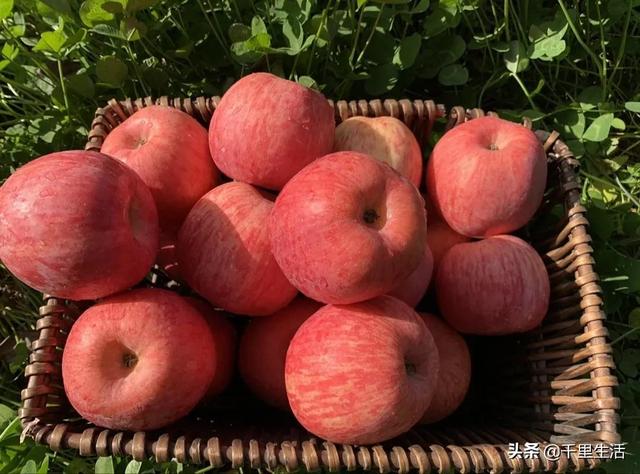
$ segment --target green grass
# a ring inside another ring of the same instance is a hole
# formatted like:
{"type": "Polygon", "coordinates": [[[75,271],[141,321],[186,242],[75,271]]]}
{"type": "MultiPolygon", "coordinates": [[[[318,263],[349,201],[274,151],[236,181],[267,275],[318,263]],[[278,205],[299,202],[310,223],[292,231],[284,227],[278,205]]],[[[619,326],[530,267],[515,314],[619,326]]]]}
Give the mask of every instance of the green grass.
{"type": "MultiPolygon", "coordinates": [[[[21,164],[43,153],[82,146],[95,108],[113,97],[139,97],[147,95],[191,96],[220,94],[236,79],[251,71],[266,70],[317,88],[333,98],[398,97],[433,98],[446,104],[498,110],[507,118],[531,117],[537,127],[559,130],[582,162],[583,202],[587,205],[617,363],[623,416],[621,428],[630,450],[638,450],[640,418],[640,162],[639,155],[640,95],[637,72],[640,65],[640,4],[639,0],[535,1],[388,0],[384,1],[329,0],[320,4],[303,0],[252,1],[188,0],[86,0],[0,0],[0,181],[21,164]]],[[[26,359],[24,339],[30,337],[38,297],[1,271],[0,287],[0,355],[0,472],[46,470],[45,462],[56,471],[85,472],[92,463],[65,455],[54,455],[30,444],[18,445],[15,411],[23,380],[20,375],[26,359]]],[[[640,471],[628,461],[605,466],[607,473],[640,471]]],[[[114,471],[123,472],[127,463],[115,460],[114,471]]],[[[129,472],[145,471],[149,466],[130,465],[129,472]]],[[[174,464],[161,467],[176,472],[182,467],[174,464]]]]}

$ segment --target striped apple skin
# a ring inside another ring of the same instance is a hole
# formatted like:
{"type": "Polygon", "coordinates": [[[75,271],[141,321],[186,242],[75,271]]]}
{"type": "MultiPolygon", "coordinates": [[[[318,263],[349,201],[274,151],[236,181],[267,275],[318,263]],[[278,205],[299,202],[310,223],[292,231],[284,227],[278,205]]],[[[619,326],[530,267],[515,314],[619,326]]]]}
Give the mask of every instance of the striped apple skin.
{"type": "Polygon", "coordinates": [[[316,312],[299,328],[288,349],[285,370],[286,389],[292,411],[300,423],[313,434],[336,443],[355,444],[371,444],[388,440],[409,430],[423,415],[435,392],[440,362],[435,342],[423,321],[408,305],[389,295],[351,305],[327,305],[316,312]]]}
{"type": "Polygon", "coordinates": [[[436,278],[436,290],[439,307],[444,318],[454,329],[465,334],[486,335],[503,335],[530,331],[541,323],[548,309],[550,293],[550,284],[544,263],[533,247],[515,236],[501,235],[474,242],[457,244],[446,253],[438,268],[436,278]]]}
{"type": "Polygon", "coordinates": [[[470,353],[465,339],[437,315],[426,313],[420,314],[435,340],[439,352],[441,367],[436,391],[433,398],[421,420],[423,424],[435,423],[447,417],[457,410],[464,400],[470,386],[472,366],[470,353]]]}

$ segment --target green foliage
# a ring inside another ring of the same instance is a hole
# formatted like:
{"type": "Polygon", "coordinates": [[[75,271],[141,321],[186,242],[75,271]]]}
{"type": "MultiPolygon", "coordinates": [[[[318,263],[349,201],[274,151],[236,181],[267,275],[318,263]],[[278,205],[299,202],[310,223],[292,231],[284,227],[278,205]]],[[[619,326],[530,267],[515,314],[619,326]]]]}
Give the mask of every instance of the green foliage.
{"type": "MultiPolygon", "coordinates": [[[[640,177],[639,143],[640,91],[632,75],[640,66],[640,2],[623,0],[600,0],[543,2],[504,0],[331,0],[319,3],[308,0],[164,0],[0,0],[0,181],[33,157],[56,150],[82,147],[95,109],[112,97],[221,95],[238,76],[264,69],[318,89],[334,99],[377,97],[433,98],[446,104],[497,110],[506,118],[530,117],[539,128],[558,130],[582,162],[582,198],[588,209],[619,371],[625,439],[637,447],[640,422],[640,384],[637,367],[640,357],[640,177]]],[[[0,384],[10,392],[23,384],[20,373],[25,360],[24,339],[29,337],[38,296],[1,271],[0,276],[0,337],[11,356],[2,358],[0,384]]],[[[45,461],[69,472],[87,472],[87,461],[48,454],[30,444],[9,446],[6,440],[16,440],[17,427],[9,424],[0,438],[0,465],[13,462],[18,451],[24,460],[19,469],[42,469],[45,461]]],[[[147,472],[149,467],[117,460],[99,460],[100,466],[113,466],[114,472],[147,472]]],[[[608,472],[621,472],[630,466],[612,464],[608,472]]],[[[176,463],[163,467],[168,473],[182,470],[176,463]]]]}

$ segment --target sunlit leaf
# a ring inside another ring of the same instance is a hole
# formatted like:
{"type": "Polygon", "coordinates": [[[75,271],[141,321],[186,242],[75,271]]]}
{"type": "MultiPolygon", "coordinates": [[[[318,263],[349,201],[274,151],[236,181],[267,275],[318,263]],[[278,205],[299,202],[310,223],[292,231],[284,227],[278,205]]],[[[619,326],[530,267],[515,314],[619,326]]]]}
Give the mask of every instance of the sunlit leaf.
{"type": "Polygon", "coordinates": [[[39,40],[32,50],[36,51],[42,51],[57,54],[62,50],[68,37],[60,27],[59,29],[52,31],[46,31],[42,33],[39,40]]]}
{"type": "Polygon", "coordinates": [[[13,8],[14,2],[13,0],[0,0],[0,20],[2,20],[6,18],[10,15],[13,8]]]}
{"type": "Polygon", "coordinates": [[[625,102],[624,107],[631,112],[640,113],[640,102],[635,102],[631,101],[629,102],[625,102]]]}
{"type": "Polygon", "coordinates": [[[421,46],[421,36],[416,33],[402,39],[399,45],[396,49],[393,59],[393,63],[402,69],[406,69],[413,66],[421,46]]]}
{"type": "Polygon", "coordinates": [[[506,68],[512,73],[519,73],[527,69],[529,64],[529,60],[525,46],[519,41],[512,41],[509,46],[509,50],[504,55],[504,60],[506,68]]]}
{"type": "Polygon", "coordinates": [[[95,472],[103,474],[114,474],[114,466],[112,457],[99,457],[95,464],[95,472]]]}
{"type": "Polygon", "coordinates": [[[614,116],[610,113],[604,114],[598,117],[589,125],[584,134],[583,137],[584,140],[595,142],[600,142],[604,140],[608,137],[613,120],[614,116]]]}

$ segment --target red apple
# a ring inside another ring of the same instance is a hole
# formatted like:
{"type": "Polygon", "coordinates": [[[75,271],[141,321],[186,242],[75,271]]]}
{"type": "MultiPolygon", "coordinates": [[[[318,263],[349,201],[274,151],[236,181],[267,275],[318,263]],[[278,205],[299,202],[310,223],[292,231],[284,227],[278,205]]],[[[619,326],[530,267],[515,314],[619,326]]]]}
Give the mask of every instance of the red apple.
{"type": "Polygon", "coordinates": [[[281,271],[272,255],[268,235],[267,220],[273,207],[272,196],[245,183],[231,182],[217,187],[200,199],[190,212],[179,232],[177,250],[181,275],[190,286],[213,305],[233,313],[256,316],[268,315],[286,306],[295,296],[297,292],[281,271]]]}
{"type": "Polygon", "coordinates": [[[281,189],[290,178],[313,160],[330,152],[332,148],[335,128],[334,114],[332,108],[322,94],[292,82],[267,73],[253,73],[239,80],[225,93],[215,111],[209,129],[209,142],[211,153],[216,164],[225,174],[236,180],[275,190],[281,189]]]}
{"type": "Polygon", "coordinates": [[[425,252],[426,226],[424,203],[416,188],[385,164],[357,152],[336,152],[315,161],[299,173],[287,184],[278,197],[270,218],[270,232],[273,254],[290,282],[308,297],[325,303],[346,304],[365,300],[387,293],[414,271],[425,252]]]}
{"type": "Polygon", "coordinates": [[[429,214],[429,218],[427,226],[427,243],[432,253],[434,273],[440,262],[448,250],[456,244],[467,242],[471,240],[469,237],[459,234],[449,227],[447,223],[438,216],[434,214],[429,214]]]}
{"type": "Polygon", "coordinates": [[[161,226],[164,230],[176,231],[180,224],[196,201],[208,191],[215,186],[219,179],[219,174],[209,153],[207,131],[197,120],[185,113],[172,107],[158,106],[148,106],[136,112],[115,128],[107,135],[101,148],[102,152],[122,161],[136,171],[152,192],[158,209],[161,226]]]}
{"type": "Polygon", "coordinates": [[[247,385],[256,396],[270,405],[283,410],[290,410],[285,385],[285,360],[290,341],[301,324],[316,311],[323,306],[319,303],[301,296],[292,301],[288,306],[270,316],[263,318],[255,318],[249,323],[242,335],[239,350],[239,368],[241,376],[247,385]]]}
{"type": "Polygon", "coordinates": [[[453,230],[468,237],[484,237],[514,231],[527,223],[541,204],[546,183],[547,169],[545,153],[539,140],[532,131],[520,125],[493,117],[482,117],[460,125],[443,135],[434,148],[427,165],[426,184],[430,199],[453,230]]]}
{"type": "Polygon", "coordinates": [[[416,270],[403,281],[393,290],[388,294],[403,301],[414,308],[423,298],[431,282],[434,266],[434,261],[432,253],[429,247],[425,245],[425,251],[416,270]]]}
{"type": "Polygon", "coordinates": [[[214,357],[215,365],[213,377],[203,399],[208,400],[223,392],[229,384],[232,378],[234,369],[236,354],[237,333],[235,328],[229,319],[225,316],[223,312],[215,310],[205,302],[199,299],[190,297],[184,299],[203,316],[209,327],[213,338],[215,355],[214,357]]]}
{"type": "Polygon", "coordinates": [[[421,418],[435,393],[439,368],[438,351],[432,336],[419,316],[406,304],[390,296],[383,296],[363,303],[337,306],[329,305],[317,311],[299,328],[291,342],[286,357],[285,375],[287,394],[292,411],[302,426],[315,435],[335,443],[356,444],[372,444],[384,441],[406,432],[421,418]]]}
{"type": "Polygon", "coordinates": [[[463,337],[437,316],[425,313],[420,313],[422,318],[434,338],[439,354],[440,368],[436,391],[428,407],[420,421],[424,423],[434,423],[443,419],[452,414],[462,403],[468,390],[471,379],[471,359],[468,347],[463,337]]]}
{"type": "Polygon", "coordinates": [[[157,289],[139,289],[112,296],[87,309],[73,325],[65,345],[62,360],[62,373],[65,392],[72,406],[82,417],[98,426],[115,430],[152,430],[168,425],[189,413],[203,396],[213,376],[215,361],[214,341],[203,317],[181,297],[169,291],[157,289]]]}
{"type": "Polygon", "coordinates": [[[128,288],[141,280],[153,264],[158,248],[158,218],[151,194],[140,178],[130,169],[121,163],[102,154],[88,151],[65,151],[40,157],[17,170],[0,189],[0,259],[17,278],[37,290],[63,298],[78,300],[99,298],[128,288]]]}
{"type": "Polygon", "coordinates": [[[385,162],[413,183],[416,187],[420,186],[422,174],[422,153],[419,145],[411,130],[401,121],[393,117],[351,117],[335,128],[334,151],[354,151],[367,154],[382,162],[385,162]]]}
{"type": "Polygon", "coordinates": [[[542,259],[530,245],[515,236],[502,235],[468,243],[457,244],[446,253],[440,264],[436,277],[436,290],[438,302],[443,316],[451,326],[463,333],[481,335],[501,335],[528,331],[538,326],[542,321],[548,308],[550,292],[549,278],[542,259]]]}

